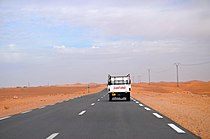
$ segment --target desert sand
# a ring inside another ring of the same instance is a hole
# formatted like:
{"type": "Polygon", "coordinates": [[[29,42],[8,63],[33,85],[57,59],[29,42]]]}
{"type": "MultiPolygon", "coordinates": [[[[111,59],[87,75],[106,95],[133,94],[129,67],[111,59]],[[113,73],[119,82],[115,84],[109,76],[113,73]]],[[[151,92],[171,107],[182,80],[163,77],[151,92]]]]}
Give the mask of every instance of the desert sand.
{"type": "MultiPolygon", "coordinates": [[[[84,95],[87,95],[88,93],[87,85],[84,85],[78,84],[76,85],[64,85],[39,87],[21,88],[1,88],[0,91],[0,117],[17,114],[18,113],[30,110],[49,105],[55,104],[55,103],[70,99],[84,95]]],[[[103,85],[98,85],[92,84],[91,86],[90,84],[89,94],[91,93],[95,93],[105,88],[107,86],[103,85]]]]}
{"type": "Polygon", "coordinates": [[[147,83],[135,84],[132,85],[132,96],[143,103],[151,107],[156,110],[163,115],[173,120],[185,128],[204,139],[210,139],[210,82],[192,81],[188,82],[181,82],[180,87],[176,87],[176,83],[166,83],[168,82],[153,83],[149,86],[147,83]]]}

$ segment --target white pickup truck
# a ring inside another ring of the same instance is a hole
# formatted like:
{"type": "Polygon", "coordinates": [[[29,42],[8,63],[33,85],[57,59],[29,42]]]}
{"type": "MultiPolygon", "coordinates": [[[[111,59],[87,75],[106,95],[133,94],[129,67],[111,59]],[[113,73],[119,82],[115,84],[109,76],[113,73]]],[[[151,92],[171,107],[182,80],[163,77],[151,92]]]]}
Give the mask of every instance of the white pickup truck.
{"type": "Polygon", "coordinates": [[[131,84],[130,74],[126,75],[128,76],[114,76],[108,75],[108,83],[107,87],[109,95],[109,101],[113,101],[112,100],[113,97],[117,97],[121,98],[126,97],[126,100],[129,101],[130,101],[131,84]]]}

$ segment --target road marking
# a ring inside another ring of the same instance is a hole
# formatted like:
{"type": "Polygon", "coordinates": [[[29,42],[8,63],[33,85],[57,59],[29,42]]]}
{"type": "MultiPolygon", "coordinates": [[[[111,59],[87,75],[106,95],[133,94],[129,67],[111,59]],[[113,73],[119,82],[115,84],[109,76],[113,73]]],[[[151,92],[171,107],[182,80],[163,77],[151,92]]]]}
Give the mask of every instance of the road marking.
{"type": "Polygon", "coordinates": [[[146,107],[143,108],[148,111],[151,110],[150,108],[146,107]]]}
{"type": "Polygon", "coordinates": [[[96,100],[99,101],[100,101],[100,99],[96,100]]]}
{"type": "Polygon", "coordinates": [[[54,133],[52,134],[48,137],[45,139],[52,139],[56,137],[59,133],[54,133]]]}
{"type": "Polygon", "coordinates": [[[86,111],[85,110],[81,112],[77,115],[81,115],[80,116],[84,114],[86,111]]]}
{"type": "Polygon", "coordinates": [[[185,131],[184,131],[175,125],[173,124],[167,124],[178,133],[185,133],[185,131]]]}
{"type": "Polygon", "coordinates": [[[157,113],[153,113],[153,115],[154,115],[158,118],[164,118],[162,116],[157,113]]]}
{"type": "Polygon", "coordinates": [[[134,102],[138,104],[139,102],[138,101],[134,102]]]}
{"type": "Polygon", "coordinates": [[[102,96],[101,98],[103,98],[102,96]]]}
{"type": "Polygon", "coordinates": [[[29,111],[21,112],[23,114],[33,111],[31,110],[27,110],[29,111]]]}
{"type": "Polygon", "coordinates": [[[91,104],[92,106],[96,104],[94,103],[91,104]]]}
{"type": "Polygon", "coordinates": [[[12,117],[10,116],[5,116],[7,117],[0,118],[0,120],[2,120],[12,117]]]}
{"type": "Polygon", "coordinates": [[[38,108],[41,109],[42,109],[46,107],[47,106],[43,106],[43,107],[38,108]]]}
{"type": "Polygon", "coordinates": [[[140,107],[145,106],[143,104],[139,104],[139,106],[142,106],[140,107]]]}

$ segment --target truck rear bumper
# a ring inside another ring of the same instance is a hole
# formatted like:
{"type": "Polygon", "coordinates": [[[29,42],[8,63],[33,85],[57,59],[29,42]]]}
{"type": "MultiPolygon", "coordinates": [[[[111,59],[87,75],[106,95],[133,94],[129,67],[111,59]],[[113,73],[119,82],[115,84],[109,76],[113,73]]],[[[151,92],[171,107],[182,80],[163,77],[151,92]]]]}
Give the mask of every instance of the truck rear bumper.
{"type": "Polygon", "coordinates": [[[126,97],[131,94],[130,93],[130,92],[125,93],[127,92],[110,92],[109,95],[111,95],[113,97],[118,97],[123,98],[121,97],[126,97]]]}

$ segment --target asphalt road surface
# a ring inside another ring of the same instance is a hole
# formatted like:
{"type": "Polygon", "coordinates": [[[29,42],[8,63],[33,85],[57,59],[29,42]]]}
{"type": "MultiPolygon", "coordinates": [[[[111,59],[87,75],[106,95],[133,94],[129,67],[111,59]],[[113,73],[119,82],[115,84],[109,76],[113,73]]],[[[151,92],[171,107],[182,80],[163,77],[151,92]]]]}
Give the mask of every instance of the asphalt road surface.
{"type": "Polygon", "coordinates": [[[11,116],[0,118],[0,138],[3,139],[69,139],[195,139],[199,138],[194,135],[190,132],[171,120],[151,108],[132,98],[131,101],[127,101],[119,99],[116,99],[110,103],[108,100],[107,90],[106,89],[98,93],[84,96],[53,105],[36,109],[11,116]]]}

